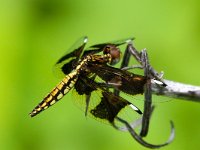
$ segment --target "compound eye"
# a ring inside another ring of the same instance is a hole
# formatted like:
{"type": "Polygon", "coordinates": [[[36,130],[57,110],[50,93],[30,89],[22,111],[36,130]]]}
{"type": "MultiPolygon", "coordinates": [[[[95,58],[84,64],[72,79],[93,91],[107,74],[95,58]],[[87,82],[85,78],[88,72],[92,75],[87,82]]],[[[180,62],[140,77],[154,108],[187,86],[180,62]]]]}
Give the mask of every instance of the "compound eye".
{"type": "Polygon", "coordinates": [[[104,49],[104,54],[106,54],[110,53],[111,48],[108,44],[104,49]]]}
{"type": "Polygon", "coordinates": [[[120,52],[119,48],[115,45],[111,44],[107,45],[104,47],[103,53],[106,54],[110,54],[112,60],[111,60],[110,64],[113,65],[119,62],[120,58],[120,52]]]}
{"type": "Polygon", "coordinates": [[[106,50],[110,50],[110,46],[106,46],[106,50]]]}

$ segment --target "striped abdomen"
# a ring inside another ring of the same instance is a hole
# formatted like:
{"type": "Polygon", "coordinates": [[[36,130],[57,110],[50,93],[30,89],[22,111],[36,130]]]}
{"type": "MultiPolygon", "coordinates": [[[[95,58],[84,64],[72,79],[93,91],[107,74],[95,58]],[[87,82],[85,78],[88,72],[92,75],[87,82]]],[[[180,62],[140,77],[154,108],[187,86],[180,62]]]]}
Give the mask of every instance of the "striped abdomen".
{"type": "Polygon", "coordinates": [[[84,58],[77,66],[74,71],[67,75],[65,77],[48,95],[44,98],[42,102],[37,105],[30,114],[31,118],[32,117],[36,115],[42,111],[46,109],[57,102],[58,101],[66,94],[68,93],[70,89],[72,89],[78,78],[78,76],[80,72],[87,64],[87,62],[96,62],[94,61],[101,63],[110,62],[111,60],[111,58],[109,54],[105,54],[107,55],[89,55],[84,58]]]}
{"type": "Polygon", "coordinates": [[[65,77],[49,94],[43,99],[43,101],[38,104],[33,110],[30,114],[31,118],[32,117],[36,115],[42,111],[46,109],[57,102],[58,101],[73,88],[74,85],[77,80],[78,76],[76,71],[75,71],[71,73],[66,76],[65,77]]]}

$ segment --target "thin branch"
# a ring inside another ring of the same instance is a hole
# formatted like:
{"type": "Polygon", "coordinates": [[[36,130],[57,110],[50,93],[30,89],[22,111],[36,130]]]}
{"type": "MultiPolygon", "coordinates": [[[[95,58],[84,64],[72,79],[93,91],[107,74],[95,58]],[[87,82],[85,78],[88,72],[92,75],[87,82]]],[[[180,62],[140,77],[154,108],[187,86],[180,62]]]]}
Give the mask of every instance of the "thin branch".
{"type": "Polygon", "coordinates": [[[142,50],[141,53],[141,60],[144,64],[144,75],[147,79],[147,81],[144,88],[144,95],[145,99],[144,104],[144,110],[142,120],[142,127],[140,132],[140,136],[143,137],[147,136],[149,128],[150,120],[152,105],[152,99],[151,82],[151,71],[147,52],[145,51],[147,50],[142,50]]]}
{"type": "Polygon", "coordinates": [[[161,86],[156,83],[153,82],[152,85],[152,90],[153,94],[165,96],[175,98],[182,99],[195,102],[200,102],[200,86],[195,86],[187,84],[185,84],[173,81],[168,80],[164,80],[164,82],[167,86],[165,87],[161,86]]]}

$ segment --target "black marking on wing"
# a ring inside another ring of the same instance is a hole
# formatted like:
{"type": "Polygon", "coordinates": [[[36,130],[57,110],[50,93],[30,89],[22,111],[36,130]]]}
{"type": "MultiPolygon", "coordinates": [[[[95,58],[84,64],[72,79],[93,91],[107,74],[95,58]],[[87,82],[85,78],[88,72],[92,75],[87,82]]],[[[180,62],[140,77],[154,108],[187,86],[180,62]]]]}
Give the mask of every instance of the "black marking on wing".
{"type": "Polygon", "coordinates": [[[125,101],[123,100],[119,97],[114,96],[112,93],[108,92],[104,92],[106,91],[102,92],[101,102],[93,109],[90,111],[95,117],[108,120],[109,122],[113,122],[115,118],[120,111],[121,109],[130,104],[128,101],[125,101]]]}
{"type": "Polygon", "coordinates": [[[57,77],[59,74],[59,77],[64,77],[64,75],[66,75],[70,73],[73,69],[75,69],[76,66],[79,60],[82,56],[84,49],[85,46],[88,40],[87,41],[87,37],[83,37],[81,38],[77,41],[73,45],[67,52],[67,53],[60,58],[56,63],[53,69],[53,70],[57,77]]]}
{"type": "Polygon", "coordinates": [[[116,68],[106,65],[94,64],[90,64],[88,67],[89,70],[94,73],[98,76],[103,80],[107,82],[107,83],[111,83],[111,86],[113,83],[113,87],[124,92],[128,94],[134,95],[139,94],[143,94],[144,90],[144,86],[146,82],[146,78],[143,76],[134,74],[127,71],[116,68]]]}
{"type": "Polygon", "coordinates": [[[133,41],[135,39],[132,37],[130,38],[128,38],[116,41],[109,42],[97,44],[93,45],[88,48],[83,52],[83,56],[91,55],[92,54],[96,54],[102,52],[105,46],[110,45],[114,45],[118,47],[118,46],[128,43],[129,41],[133,41]]]}
{"type": "Polygon", "coordinates": [[[107,45],[111,44],[112,45],[118,46],[128,43],[130,41],[132,41],[136,38],[133,37],[129,37],[131,38],[128,38],[116,41],[109,42],[97,44],[91,46],[91,48],[97,48],[101,49],[107,45]]]}
{"type": "MultiPolygon", "coordinates": [[[[93,91],[97,90],[96,87],[94,87],[85,83],[85,81],[83,81],[83,77],[83,75],[81,75],[80,79],[79,77],[75,85],[74,86],[74,87],[80,96],[81,95],[85,95],[83,94],[90,95],[92,92],[93,91]]],[[[86,77],[84,77],[84,78],[88,78],[86,77]]]]}
{"type": "Polygon", "coordinates": [[[88,49],[83,52],[83,57],[89,55],[97,54],[98,53],[102,52],[102,49],[88,49]]]}
{"type": "Polygon", "coordinates": [[[76,59],[73,59],[69,61],[69,62],[65,64],[61,67],[61,71],[66,75],[70,73],[75,67],[74,66],[75,61],[76,63],[76,59]]]}
{"type": "Polygon", "coordinates": [[[68,51],[73,51],[69,53],[68,53],[60,58],[57,62],[56,64],[58,64],[65,60],[69,58],[74,57],[78,59],[79,59],[87,42],[87,37],[83,37],[79,39],[68,51]]]}
{"type": "Polygon", "coordinates": [[[139,108],[138,108],[131,103],[125,99],[119,96],[115,96],[114,93],[110,92],[105,88],[101,87],[101,85],[87,77],[83,78],[81,78],[82,82],[83,82],[91,88],[90,94],[94,91],[99,90],[97,91],[101,91],[101,99],[100,103],[96,105],[96,106],[91,109],[90,108],[90,113],[95,117],[97,118],[104,119],[110,122],[110,123],[114,121],[114,120],[117,115],[121,110],[122,109],[127,106],[130,105],[134,106],[134,109],[132,109],[138,113],[138,114],[142,114],[142,113],[139,108]]]}

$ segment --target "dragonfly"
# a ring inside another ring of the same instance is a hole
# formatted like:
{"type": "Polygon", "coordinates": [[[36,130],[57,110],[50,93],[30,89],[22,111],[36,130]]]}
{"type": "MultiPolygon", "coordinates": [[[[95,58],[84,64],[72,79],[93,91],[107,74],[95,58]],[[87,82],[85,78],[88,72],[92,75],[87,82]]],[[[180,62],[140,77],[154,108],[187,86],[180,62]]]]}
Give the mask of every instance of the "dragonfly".
{"type": "Polygon", "coordinates": [[[136,106],[129,101],[125,99],[115,92],[116,90],[124,92],[133,95],[140,94],[144,94],[144,87],[147,81],[146,77],[141,75],[137,75],[113,66],[120,62],[121,55],[120,46],[128,43],[135,38],[128,38],[123,40],[92,45],[87,50],[85,47],[88,41],[88,37],[82,37],[69,49],[68,53],[64,54],[56,63],[54,67],[54,72],[64,77],[60,83],[31,111],[30,116],[33,117],[37,115],[48,108],[53,105],[61,99],[71,90],[75,91],[79,95],[81,96],[83,100],[76,99],[76,102],[83,103],[79,105],[83,108],[86,116],[89,115],[98,120],[103,120],[108,123],[112,125],[115,129],[121,130],[121,127],[117,126],[117,121],[125,125],[125,130],[130,132],[134,139],[144,146],[151,148],[158,148],[169,144],[169,141],[165,143],[156,145],[148,143],[141,138],[133,129],[134,123],[132,124],[120,117],[121,112],[124,110],[130,110],[134,111],[141,116],[142,111],[136,106]],[[110,90],[110,89],[114,89],[114,92],[110,90]],[[97,95],[94,99],[93,95],[97,95]],[[98,77],[102,80],[97,80],[98,77]]]}

